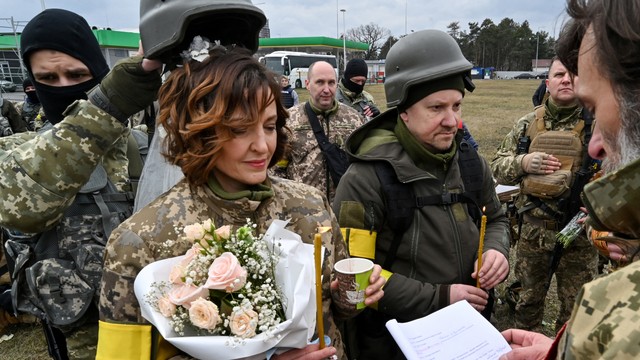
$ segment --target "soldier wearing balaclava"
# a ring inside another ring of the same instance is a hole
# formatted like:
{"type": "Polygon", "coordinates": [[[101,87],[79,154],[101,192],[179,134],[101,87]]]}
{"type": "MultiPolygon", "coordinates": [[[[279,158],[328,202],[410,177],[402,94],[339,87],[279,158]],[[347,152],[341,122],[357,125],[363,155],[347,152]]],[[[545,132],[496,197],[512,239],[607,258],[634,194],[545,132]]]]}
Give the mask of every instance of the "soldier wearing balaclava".
{"type": "Polygon", "coordinates": [[[70,11],[59,9],[47,9],[36,16],[25,26],[21,38],[21,49],[23,61],[36,89],[37,96],[41,103],[48,121],[54,125],[64,119],[63,113],[67,107],[75,101],[81,99],[87,99],[86,92],[99,83],[109,70],[96,38],[86,20],[80,16],[70,11]],[[70,86],[50,86],[37,81],[33,75],[30,57],[35,51],[44,49],[55,50],[66,54],[80,61],[90,70],[92,78],[84,82],[70,86]]]}

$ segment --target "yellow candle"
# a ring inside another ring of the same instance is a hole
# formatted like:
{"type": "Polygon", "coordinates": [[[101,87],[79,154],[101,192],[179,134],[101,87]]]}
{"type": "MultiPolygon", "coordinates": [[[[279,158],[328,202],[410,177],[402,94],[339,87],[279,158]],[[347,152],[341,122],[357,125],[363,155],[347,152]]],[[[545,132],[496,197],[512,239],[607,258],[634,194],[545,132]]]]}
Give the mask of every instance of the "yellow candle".
{"type": "Polygon", "coordinates": [[[314,241],[314,249],[315,271],[316,296],[317,316],[317,329],[319,340],[320,349],[325,348],[324,333],[323,314],[322,291],[322,285],[321,281],[322,267],[321,250],[322,240],[320,234],[315,234],[314,241]]]}
{"type": "Polygon", "coordinates": [[[478,252],[477,259],[478,257],[477,264],[477,287],[480,288],[481,286],[479,273],[482,266],[482,258],[483,254],[484,240],[486,228],[486,223],[487,219],[486,215],[484,215],[485,208],[483,206],[483,214],[481,218],[480,238],[479,239],[478,252]]]}

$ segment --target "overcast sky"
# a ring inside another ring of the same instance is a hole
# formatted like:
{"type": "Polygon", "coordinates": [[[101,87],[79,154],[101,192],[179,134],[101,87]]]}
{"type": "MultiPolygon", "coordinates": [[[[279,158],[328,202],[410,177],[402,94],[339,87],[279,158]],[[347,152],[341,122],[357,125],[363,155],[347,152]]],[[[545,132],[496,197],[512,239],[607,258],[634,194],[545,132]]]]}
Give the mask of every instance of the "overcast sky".
{"type": "MultiPolygon", "coordinates": [[[[552,36],[556,37],[565,18],[565,0],[539,0],[533,1],[511,0],[326,0],[254,0],[255,4],[264,11],[269,21],[272,37],[317,36],[336,37],[336,33],[343,33],[343,13],[338,9],[346,9],[344,20],[347,29],[366,24],[373,23],[390,30],[392,35],[397,37],[413,30],[430,29],[439,29],[445,31],[448,24],[458,21],[462,30],[468,30],[468,22],[481,22],[487,17],[497,24],[506,16],[519,23],[528,20],[533,33],[539,30],[547,32],[552,36]]],[[[47,8],[62,8],[76,12],[85,17],[91,26],[109,27],[115,30],[137,31],[139,16],[139,2],[135,0],[2,0],[0,7],[0,32],[11,32],[10,18],[22,26],[43,9],[43,5],[47,8]]]]}

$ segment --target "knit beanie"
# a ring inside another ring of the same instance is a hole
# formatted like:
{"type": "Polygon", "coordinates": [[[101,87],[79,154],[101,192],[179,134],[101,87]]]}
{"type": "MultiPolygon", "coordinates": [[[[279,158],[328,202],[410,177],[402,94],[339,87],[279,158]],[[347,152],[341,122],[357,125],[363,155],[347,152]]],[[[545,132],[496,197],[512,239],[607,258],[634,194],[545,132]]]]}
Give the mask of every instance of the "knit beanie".
{"type": "Polygon", "coordinates": [[[344,79],[350,79],[356,76],[363,76],[366,78],[368,74],[368,68],[366,62],[362,59],[355,58],[357,59],[351,59],[347,64],[344,73],[344,79]]]}
{"type": "Polygon", "coordinates": [[[464,97],[465,91],[464,81],[462,74],[456,74],[447,77],[416,84],[409,88],[406,100],[398,106],[400,112],[402,112],[427,96],[438,91],[451,89],[460,91],[464,97]]]}

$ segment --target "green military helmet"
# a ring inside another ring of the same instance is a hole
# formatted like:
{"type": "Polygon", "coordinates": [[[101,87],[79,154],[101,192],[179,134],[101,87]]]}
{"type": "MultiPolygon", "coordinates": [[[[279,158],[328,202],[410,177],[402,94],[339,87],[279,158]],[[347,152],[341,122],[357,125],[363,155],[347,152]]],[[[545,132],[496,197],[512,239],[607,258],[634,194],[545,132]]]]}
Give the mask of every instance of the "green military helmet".
{"type": "Polygon", "coordinates": [[[255,53],[258,48],[259,34],[266,22],[265,14],[249,0],[140,0],[140,34],[144,51],[146,57],[159,60],[168,63],[182,52],[188,48],[194,36],[201,35],[212,41],[220,40],[222,45],[234,44],[243,46],[255,53]]]}
{"type": "Polygon", "coordinates": [[[473,66],[463,55],[457,42],[447,33],[437,30],[422,30],[408,35],[401,39],[392,46],[387,55],[385,68],[386,76],[384,85],[388,108],[403,104],[406,99],[410,86],[446,77],[460,73],[464,80],[465,88],[471,92],[475,87],[471,80],[470,71],[473,66]]]}

